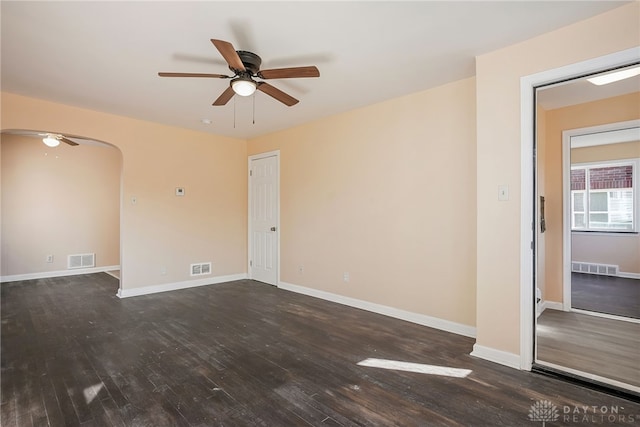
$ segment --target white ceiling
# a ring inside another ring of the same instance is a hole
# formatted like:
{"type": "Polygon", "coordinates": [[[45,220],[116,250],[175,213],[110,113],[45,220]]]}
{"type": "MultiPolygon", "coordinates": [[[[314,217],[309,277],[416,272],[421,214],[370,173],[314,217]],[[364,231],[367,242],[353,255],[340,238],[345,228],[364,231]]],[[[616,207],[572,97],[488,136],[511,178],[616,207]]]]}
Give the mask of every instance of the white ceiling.
{"type": "MultiPolygon", "coordinates": [[[[587,79],[594,76],[578,78],[570,81],[540,89],[537,94],[537,100],[544,110],[550,110],[584,103],[632,93],[640,91],[640,75],[612,83],[600,86],[590,83],[587,79]]],[[[633,67],[637,67],[636,63],[633,67]]]]}
{"type": "Polygon", "coordinates": [[[1,1],[1,88],[5,91],[111,113],[238,138],[250,138],[370,104],[415,92],[474,75],[474,57],[590,17],[626,3],[613,1],[407,2],[206,2],[55,2],[1,1]],[[263,93],[247,98],[234,97],[224,108],[210,105],[228,85],[228,80],[185,78],[159,78],[158,71],[218,73],[227,74],[229,69],[210,41],[211,37],[228,41],[238,50],[248,50],[261,55],[264,69],[317,64],[321,75],[318,79],[269,80],[271,84],[299,99],[299,104],[289,108],[263,93]],[[209,126],[200,122],[205,118],[213,121],[209,126]],[[255,99],[255,125],[251,121],[255,99]]]}

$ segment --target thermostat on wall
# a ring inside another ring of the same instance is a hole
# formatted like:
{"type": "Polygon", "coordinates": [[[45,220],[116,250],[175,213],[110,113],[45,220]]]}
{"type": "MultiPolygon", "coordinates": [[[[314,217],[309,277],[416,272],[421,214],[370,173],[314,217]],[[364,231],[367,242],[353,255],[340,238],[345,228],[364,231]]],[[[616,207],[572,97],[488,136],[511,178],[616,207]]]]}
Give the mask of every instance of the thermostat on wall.
{"type": "Polygon", "coordinates": [[[177,187],[175,192],[176,196],[184,196],[185,194],[185,189],[182,187],[177,187]]]}

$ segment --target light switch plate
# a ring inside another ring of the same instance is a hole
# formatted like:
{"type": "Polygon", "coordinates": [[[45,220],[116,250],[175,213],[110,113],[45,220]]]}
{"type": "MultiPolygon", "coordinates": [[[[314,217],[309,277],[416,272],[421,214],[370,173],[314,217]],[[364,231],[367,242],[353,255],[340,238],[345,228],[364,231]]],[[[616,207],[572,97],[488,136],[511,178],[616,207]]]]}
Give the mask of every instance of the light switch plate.
{"type": "Polygon", "coordinates": [[[501,201],[508,201],[509,199],[509,186],[507,185],[499,185],[498,188],[498,200],[501,201]]]}

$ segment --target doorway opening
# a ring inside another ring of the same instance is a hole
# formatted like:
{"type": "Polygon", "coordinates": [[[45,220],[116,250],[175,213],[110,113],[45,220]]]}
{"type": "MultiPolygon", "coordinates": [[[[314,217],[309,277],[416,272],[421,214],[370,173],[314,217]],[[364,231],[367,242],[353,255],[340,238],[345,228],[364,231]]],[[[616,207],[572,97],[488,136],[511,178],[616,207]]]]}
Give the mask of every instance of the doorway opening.
{"type": "MultiPolygon", "coordinates": [[[[564,311],[571,311],[623,321],[640,322],[640,196],[638,181],[640,165],[640,119],[562,131],[563,211],[563,291],[562,298],[564,311]]],[[[604,101],[624,115],[638,111],[637,90],[628,96],[620,95],[604,101]],[[632,101],[631,108],[625,108],[625,99],[632,101]]]]}
{"type": "MultiPolygon", "coordinates": [[[[2,281],[29,280],[107,272],[121,269],[121,222],[122,152],[113,145],[83,136],[46,131],[23,129],[2,129],[2,184],[3,188],[2,227],[3,240],[2,281]]],[[[112,280],[114,293],[121,284],[112,280]]]]}
{"type": "MultiPolygon", "coordinates": [[[[543,89],[558,88],[558,92],[570,90],[569,86],[577,79],[636,64],[640,61],[640,49],[634,48],[603,57],[521,78],[522,120],[522,171],[521,286],[521,368],[526,369],[536,369],[543,365],[567,375],[603,385],[612,389],[618,388],[632,394],[640,392],[639,388],[611,377],[591,373],[591,369],[575,369],[564,364],[549,363],[540,357],[540,340],[546,332],[558,332],[543,322],[538,322],[540,313],[575,314],[565,312],[562,285],[563,268],[562,233],[562,186],[558,192],[560,199],[548,193],[550,179],[562,183],[561,154],[557,155],[557,176],[540,175],[540,169],[543,159],[552,157],[549,150],[537,145],[541,133],[539,103],[543,89]],[[555,258],[560,270],[549,275],[547,260],[555,258]],[[554,240],[550,232],[559,232],[561,237],[554,240]],[[544,196],[544,215],[540,210],[544,196]],[[560,279],[554,282],[559,273],[560,279]]],[[[601,345],[593,345],[594,349],[618,346],[604,341],[601,345]]],[[[581,340],[575,335],[571,335],[571,343],[575,344],[581,340]]],[[[561,144],[555,148],[561,151],[561,144]]],[[[573,125],[567,129],[580,127],[573,125]]]]}

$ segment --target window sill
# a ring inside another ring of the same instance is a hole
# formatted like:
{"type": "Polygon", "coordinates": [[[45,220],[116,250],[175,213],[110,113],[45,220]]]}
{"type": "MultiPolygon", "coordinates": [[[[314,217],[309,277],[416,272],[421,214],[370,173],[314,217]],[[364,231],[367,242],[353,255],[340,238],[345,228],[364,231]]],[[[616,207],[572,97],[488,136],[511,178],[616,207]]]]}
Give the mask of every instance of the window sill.
{"type": "Polygon", "coordinates": [[[590,235],[623,236],[636,236],[640,233],[636,231],[617,231],[585,230],[571,230],[571,234],[584,235],[590,235]]]}

